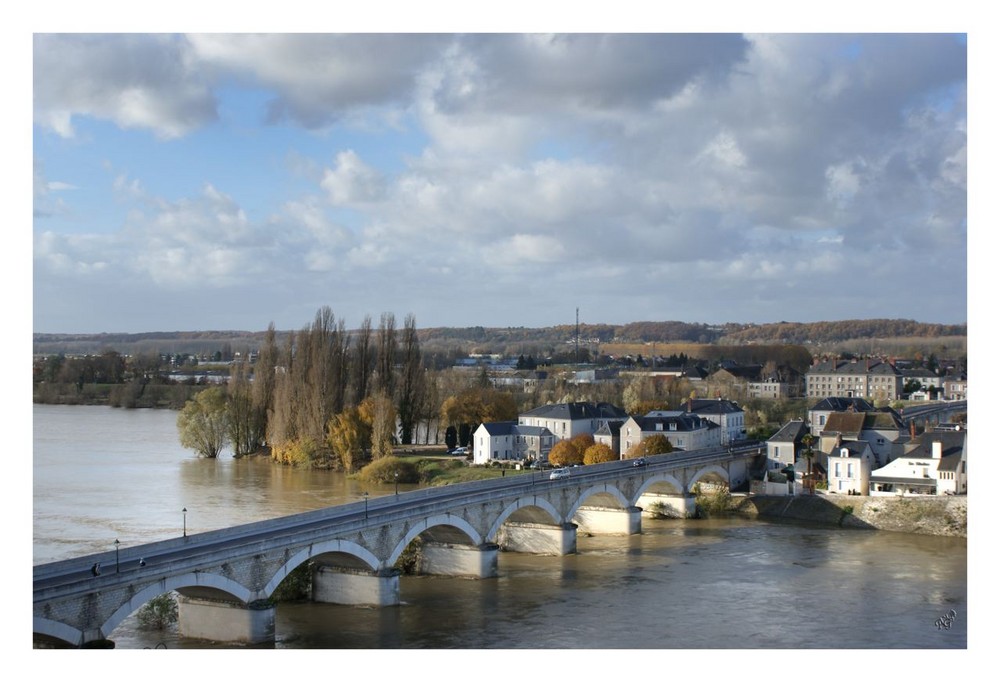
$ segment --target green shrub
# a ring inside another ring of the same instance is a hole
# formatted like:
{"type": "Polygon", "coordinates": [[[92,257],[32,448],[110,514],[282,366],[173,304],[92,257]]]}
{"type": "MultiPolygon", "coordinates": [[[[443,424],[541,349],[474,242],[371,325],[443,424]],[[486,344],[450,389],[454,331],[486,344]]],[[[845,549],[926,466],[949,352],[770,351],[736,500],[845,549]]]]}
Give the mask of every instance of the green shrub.
{"type": "Polygon", "coordinates": [[[419,483],[421,478],[420,470],[413,461],[393,456],[389,456],[375,460],[361,469],[358,474],[358,478],[368,483],[392,483],[397,480],[396,476],[398,472],[398,483],[419,483]]]}
{"type": "Polygon", "coordinates": [[[731,495],[728,487],[722,486],[707,489],[703,488],[698,484],[695,489],[696,499],[695,503],[698,517],[706,518],[730,511],[731,503],[731,495]]]}
{"type": "Polygon", "coordinates": [[[312,593],[312,562],[307,561],[291,571],[282,581],[271,596],[271,600],[278,602],[300,601],[310,598],[312,593]]]}
{"type": "Polygon", "coordinates": [[[178,612],[176,600],[172,592],[155,597],[145,604],[139,611],[137,615],[140,627],[144,629],[156,629],[161,630],[165,629],[170,625],[177,622],[178,612]]]}

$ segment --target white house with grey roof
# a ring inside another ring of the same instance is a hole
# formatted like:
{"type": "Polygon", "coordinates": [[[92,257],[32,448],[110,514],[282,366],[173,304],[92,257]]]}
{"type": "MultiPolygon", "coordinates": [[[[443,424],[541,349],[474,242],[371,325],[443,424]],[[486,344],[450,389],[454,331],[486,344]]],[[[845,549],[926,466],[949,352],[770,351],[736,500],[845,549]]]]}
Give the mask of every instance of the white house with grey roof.
{"type": "Polygon", "coordinates": [[[718,425],[719,429],[717,433],[721,441],[715,444],[725,445],[744,439],[746,435],[744,410],[734,401],[718,398],[716,399],[690,399],[685,404],[688,412],[699,416],[718,425]]]}
{"type": "Polygon", "coordinates": [[[839,412],[863,412],[874,411],[874,405],[862,398],[827,397],[820,400],[808,410],[808,419],[810,431],[818,438],[825,426],[827,420],[832,413],[839,412]]]}
{"type": "Polygon", "coordinates": [[[629,417],[620,428],[620,456],[624,457],[632,447],[644,439],[656,435],[664,435],[675,449],[692,450],[719,445],[718,425],[696,414],[680,411],[652,411],[646,415],[637,417],[629,417]]]}
{"type": "Polygon", "coordinates": [[[557,440],[569,439],[582,434],[594,435],[602,425],[610,421],[627,419],[628,415],[624,410],[608,403],[571,402],[544,405],[519,415],[517,423],[521,426],[534,426],[548,429],[557,440]]]}
{"type": "Polygon", "coordinates": [[[965,431],[943,432],[932,431],[923,433],[915,440],[905,446],[905,452],[887,465],[872,472],[870,483],[870,494],[874,496],[894,495],[898,496],[967,494],[968,477],[966,467],[967,459],[965,431]]]}
{"type": "Polygon", "coordinates": [[[547,428],[543,427],[521,425],[514,421],[482,423],[473,434],[473,463],[478,464],[486,464],[492,461],[521,461],[529,459],[539,461],[546,461],[548,453],[554,443],[554,436],[547,428]]]}
{"type": "Polygon", "coordinates": [[[872,470],[877,466],[875,458],[870,446],[866,441],[849,441],[834,447],[826,456],[827,464],[828,490],[833,493],[844,494],[855,494],[868,495],[870,481],[872,470]]]}
{"type": "Polygon", "coordinates": [[[767,470],[779,470],[795,464],[799,457],[799,453],[804,447],[802,438],[809,433],[806,422],[800,418],[788,422],[767,441],[767,470]]]}

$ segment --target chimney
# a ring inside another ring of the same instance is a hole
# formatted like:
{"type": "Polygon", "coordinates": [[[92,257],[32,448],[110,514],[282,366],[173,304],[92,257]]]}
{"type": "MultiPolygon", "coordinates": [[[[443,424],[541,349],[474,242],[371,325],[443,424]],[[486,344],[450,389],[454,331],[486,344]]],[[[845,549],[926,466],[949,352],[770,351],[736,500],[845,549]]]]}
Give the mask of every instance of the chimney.
{"type": "Polygon", "coordinates": [[[934,441],[932,444],[932,459],[941,459],[942,455],[942,443],[939,441],[934,441]]]}

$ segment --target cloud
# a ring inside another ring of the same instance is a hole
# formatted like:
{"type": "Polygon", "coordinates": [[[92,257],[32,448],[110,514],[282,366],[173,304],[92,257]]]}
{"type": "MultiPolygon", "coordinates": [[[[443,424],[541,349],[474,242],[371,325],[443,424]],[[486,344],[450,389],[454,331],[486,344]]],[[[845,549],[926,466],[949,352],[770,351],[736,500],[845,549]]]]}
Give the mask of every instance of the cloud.
{"type": "MultiPolygon", "coordinates": [[[[222,170],[190,197],[167,191],[138,166],[118,175],[116,198],[131,208],[130,218],[105,241],[67,237],[39,223],[35,262],[41,272],[95,279],[126,272],[136,281],[186,291],[209,287],[234,291],[266,281],[273,292],[332,291],[370,312],[387,308],[386,300],[420,298],[423,292],[501,302],[498,286],[543,291],[542,309],[569,298],[599,301],[624,319],[679,318],[658,297],[705,297],[702,307],[684,298],[692,320],[768,319],[788,301],[806,301],[819,276],[838,289],[844,317],[854,315],[849,302],[867,300],[942,262],[958,268],[946,294],[964,301],[967,173],[965,46],[947,35],[515,35],[198,35],[186,36],[41,36],[36,38],[36,123],[70,135],[77,117],[92,116],[166,137],[215,134],[216,113],[230,90],[251,89],[257,107],[246,119],[270,122],[258,131],[261,155],[245,154],[255,173],[267,172],[269,202],[222,170]]],[[[75,184],[68,175],[49,181],[39,160],[35,169],[36,214],[41,222],[56,210],[55,188],[75,184]]],[[[905,313],[894,296],[885,298],[886,315],[922,316],[917,302],[905,313]]],[[[945,301],[946,296],[916,282],[912,300],[945,301]]],[[[515,310],[504,319],[529,325],[515,310]]]]}
{"type": "Polygon", "coordinates": [[[219,72],[235,74],[250,83],[271,89],[276,94],[270,103],[267,117],[270,122],[289,120],[308,128],[323,128],[356,110],[406,105],[416,77],[422,66],[436,55],[441,44],[450,41],[449,37],[424,34],[350,34],[346,35],[296,34],[241,35],[237,34],[195,34],[187,37],[194,55],[205,67],[219,72]]]}
{"type": "Polygon", "coordinates": [[[380,200],[385,195],[385,181],[377,171],[363,162],[352,149],[338,153],[334,169],[325,170],[321,184],[334,204],[343,205],[364,204],[380,200]]]}
{"type": "Polygon", "coordinates": [[[179,37],[120,34],[91,35],[69,34],[36,34],[34,38],[34,102],[36,122],[64,137],[75,136],[74,117],[87,116],[110,121],[121,127],[149,129],[162,138],[177,138],[216,119],[216,101],[208,85],[190,63],[186,42],[179,37]]]}

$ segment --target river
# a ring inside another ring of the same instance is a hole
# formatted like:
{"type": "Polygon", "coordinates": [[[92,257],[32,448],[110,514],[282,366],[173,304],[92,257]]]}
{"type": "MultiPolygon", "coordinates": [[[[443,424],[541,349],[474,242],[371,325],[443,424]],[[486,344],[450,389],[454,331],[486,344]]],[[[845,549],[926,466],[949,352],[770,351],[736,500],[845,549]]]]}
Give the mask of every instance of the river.
{"type": "MultiPolygon", "coordinates": [[[[406,575],[401,578],[401,607],[376,609],[320,604],[280,604],[276,610],[276,648],[304,649],[959,649],[967,647],[967,552],[966,539],[838,529],[799,523],[778,523],[734,518],[690,521],[642,519],[643,533],[627,537],[578,537],[578,554],[554,558],[501,552],[498,578],[481,580],[406,575]],[[956,614],[948,629],[934,624],[952,611],[956,614]]],[[[177,443],[176,412],[95,407],[34,405],[33,412],[33,559],[35,564],[112,549],[114,540],[130,545],[254,521],[360,499],[361,487],[341,474],[284,468],[262,459],[199,459],[177,443]]],[[[217,645],[177,636],[176,631],[143,631],[132,616],[110,635],[119,648],[210,648],[217,645]]],[[[391,485],[371,494],[392,494],[391,485]]]]}

